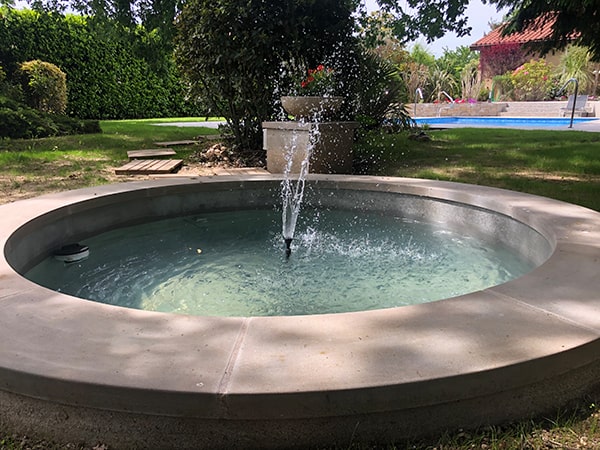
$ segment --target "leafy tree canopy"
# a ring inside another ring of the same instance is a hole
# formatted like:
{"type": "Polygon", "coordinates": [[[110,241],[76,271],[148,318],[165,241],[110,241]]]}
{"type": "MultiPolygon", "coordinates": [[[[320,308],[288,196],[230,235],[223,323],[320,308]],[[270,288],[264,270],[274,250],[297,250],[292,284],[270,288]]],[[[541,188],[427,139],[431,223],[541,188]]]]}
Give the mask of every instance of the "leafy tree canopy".
{"type": "Polygon", "coordinates": [[[448,32],[454,32],[460,37],[467,35],[471,29],[467,25],[467,20],[465,12],[470,0],[377,0],[381,10],[391,15],[393,19],[390,23],[395,35],[404,42],[413,41],[422,36],[429,42],[442,37],[448,32]]]}
{"type": "MultiPolygon", "coordinates": [[[[447,32],[454,31],[459,36],[464,36],[470,31],[464,13],[470,0],[377,0],[385,19],[385,25],[403,43],[413,41],[422,36],[429,42],[441,37],[447,32]]],[[[173,22],[186,2],[182,0],[27,0],[33,9],[58,12],[64,12],[69,9],[84,14],[93,16],[100,20],[104,18],[114,20],[126,26],[142,23],[149,30],[157,28],[171,39],[173,35],[173,22]]],[[[349,12],[360,18],[364,26],[369,20],[361,1],[355,0],[343,1],[346,6],[351,6],[349,12]]],[[[0,4],[4,3],[11,4],[15,0],[0,0],[0,4]]],[[[319,2],[313,2],[316,6],[319,2]]],[[[214,7],[219,8],[217,3],[214,7]]]]}
{"type": "MultiPolygon", "coordinates": [[[[555,20],[553,39],[544,44],[542,50],[566,47],[576,32],[578,43],[591,48],[596,59],[600,59],[600,22],[597,18],[600,13],[600,0],[483,0],[484,3],[489,3],[508,10],[509,23],[506,32],[521,30],[529,21],[541,17],[545,20],[555,20]]],[[[413,41],[420,37],[424,37],[428,43],[439,38],[448,32],[454,32],[459,36],[465,36],[470,32],[465,15],[469,0],[377,0],[386,27],[403,43],[413,41]]],[[[158,29],[166,39],[171,39],[174,33],[173,22],[182,9],[185,0],[28,0],[34,9],[39,9],[63,12],[69,8],[77,12],[116,20],[124,25],[142,24],[149,30],[158,29]]],[[[369,18],[359,0],[350,0],[351,8],[364,26],[368,26],[369,18]]],[[[0,0],[0,4],[13,5],[15,0],[0,0]]]]}
{"type": "MultiPolygon", "coordinates": [[[[500,9],[507,9],[508,25],[505,30],[506,34],[524,29],[532,20],[554,21],[552,39],[538,45],[538,50],[545,52],[564,48],[569,44],[575,42],[592,50],[593,58],[600,61],[600,0],[483,0],[484,3],[495,5],[500,9]]],[[[395,35],[404,42],[412,41],[422,35],[429,42],[441,37],[447,32],[454,31],[459,36],[464,36],[471,30],[467,25],[465,12],[470,0],[376,0],[381,8],[389,16],[388,27],[392,28],[395,35]]]]}
{"type": "Polygon", "coordinates": [[[545,22],[554,21],[553,32],[550,40],[540,44],[539,48],[543,53],[555,49],[562,49],[575,40],[578,44],[589,47],[592,51],[595,59],[600,61],[600,22],[597,18],[600,14],[600,0],[531,0],[527,1],[521,0],[487,0],[488,3],[497,5],[498,8],[506,8],[509,13],[509,20],[505,33],[523,30],[532,21],[537,19],[545,22]]]}
{"type": "Polygon", "coordinates": [[[411,59],[418,64],[428,67],[433,67],[435,63],[435,56],[428,51],[426,47],[419,43],[414,44],[410,53],[411,59]]]}
{"type": "MultiPolygon", "coordinates": [[[[40,11],[64,13],[70,10],[83,15],[92,16],[99,22],[114,21],[126,27],[132,28],[141,23],[149,31],[158,30],[166,42],[171,41],[175,33],[174,20],[177,14],[181,11],[183,0],[27,0],[32,9],[40,11]]],[[[13,0],[0,0],[0,2],[13,2],[13,0]]]]}

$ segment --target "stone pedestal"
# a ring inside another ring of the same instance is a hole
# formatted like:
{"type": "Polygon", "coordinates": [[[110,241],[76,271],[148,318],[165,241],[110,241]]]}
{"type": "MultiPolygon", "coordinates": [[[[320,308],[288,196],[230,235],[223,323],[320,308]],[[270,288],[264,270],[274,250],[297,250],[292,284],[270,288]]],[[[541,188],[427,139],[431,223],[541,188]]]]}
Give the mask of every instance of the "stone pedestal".
{"type": "Polygon", "coordinates": [[[350,174],[352,170],[352,148],[355,130],[360,125],[356,122],[328,122],[318,123],[289,121],[291,122],[263,122],[263,147],[267,153],[267,170],[271,173],[283,173],[286,166],[285,154],[291,147],[296,146],[292,164],[291,173],[300,173],[300,166],[312,139],[316,139],[310,162],[310,173],[341,174],[350,174]]]}

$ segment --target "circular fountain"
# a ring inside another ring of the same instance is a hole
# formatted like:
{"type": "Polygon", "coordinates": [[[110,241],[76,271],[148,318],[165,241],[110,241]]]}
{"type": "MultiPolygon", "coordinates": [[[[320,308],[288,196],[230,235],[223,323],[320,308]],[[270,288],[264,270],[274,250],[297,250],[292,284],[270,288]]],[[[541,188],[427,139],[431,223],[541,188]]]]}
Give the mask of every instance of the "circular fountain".
{"type": "Polygon", "coordinates": [[[116,448],[230,448],[347,445],[353,442],[389,442],[455,428],[494,423],[530,416],[554,409],[596,388],[599,373],[600,213],[552,200],[503,190],[427,180],[323,175],[311,176],[306,184],[326,208],[392,210],[401,215],[457,224],[487,234],[510,245],[538,265],[533,271],[511,281],[479,291],[425,304],[350,313],[263,317],[216,317],[179,315],[135,310],[80,299],[44,288],[21,275],[68,242],[81,242],[98,233],[131,224],[206,211],[271,208],[279,196],[280,176],[173,179],[105,186],[55,194],[2,206],[0,237],[4,257],[0,261],[0,422],[4,428],[63,441],[100,441],[116,448]]]}

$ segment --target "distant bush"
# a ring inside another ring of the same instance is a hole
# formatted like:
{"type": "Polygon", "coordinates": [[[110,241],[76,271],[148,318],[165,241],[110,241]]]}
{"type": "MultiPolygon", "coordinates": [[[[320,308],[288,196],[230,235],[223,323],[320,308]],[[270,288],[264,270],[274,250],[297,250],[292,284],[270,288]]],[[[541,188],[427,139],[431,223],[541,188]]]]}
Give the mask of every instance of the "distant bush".
{"type": "Polygon", "coordinates": [[[76,119],[62,115],[48,113],[44,113],[19,103],[16,101],[0,95],[0,138],[6,137],[11,138],[35,138],[59,135],[93,133],[101,132],[99,122],[94,120],[82,120],[76,119]]]}
{"type": "Polygon", "coordinates": [[[552,89],[554,82],[552,75],[552,67],[543,59],[535,61],[533,60],[516,69],[509,75],[513,86],[513,91],[512,95],[514,100],[523,101],[537,101],[549,99],[549,93],[552,89]]]}
{"type": "Polygon", "coordinates": [[[396,66],[373,52],[363,51],[361,55],[356,73],[358,79],[362,82],[354,87],[350,116],[356,119],[364,130],[380,127],[385,123],[389,125],[389,117],[394,119],[394,128],[401,129],[411,128],[413,124],[408,115],[401,100],[403,84],[396,66]]]}
{"type": "Polygon", "coordinates": [[[493,77],[492,88],[491,87],[492,100],[497,101],[504,101],[512,99],[513,92],[514,86],[511,79],[510,73],[503,75],[498,75],[493,77]]]}
{"type": "Polygon", "coordinates": [[[29,106],[42,112],[60,114],[64,114],[67,106],[67,92],[66,75],[60,68],[53,64],[39,60],[34,60],[21,63],[19,68],[18,75],[26,102],[29,106]]]}

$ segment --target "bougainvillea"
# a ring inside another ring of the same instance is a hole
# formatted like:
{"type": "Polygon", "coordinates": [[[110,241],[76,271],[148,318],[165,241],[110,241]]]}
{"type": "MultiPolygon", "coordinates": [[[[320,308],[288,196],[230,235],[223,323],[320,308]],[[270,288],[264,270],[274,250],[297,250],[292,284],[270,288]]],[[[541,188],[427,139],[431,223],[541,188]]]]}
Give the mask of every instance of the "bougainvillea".
{"type": "Polygon", "coordinates": [[[527,51],[522,48],[521,44],[517,43],[509,43],[482,48],[480,51],[480,66],[484,77],[491,78],[495,76],[504,74],[515,69],[527,61],[528,58],[527,51]]]}

